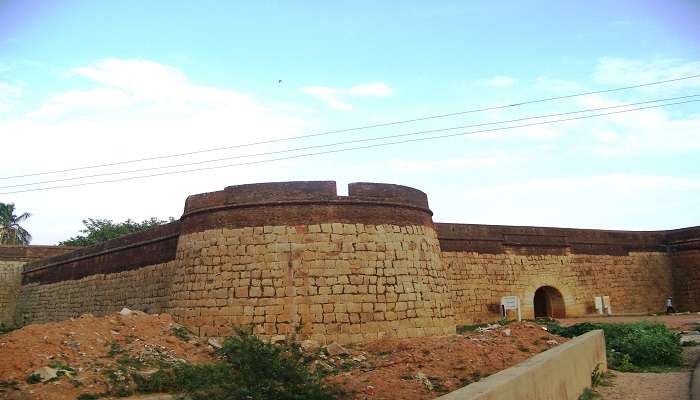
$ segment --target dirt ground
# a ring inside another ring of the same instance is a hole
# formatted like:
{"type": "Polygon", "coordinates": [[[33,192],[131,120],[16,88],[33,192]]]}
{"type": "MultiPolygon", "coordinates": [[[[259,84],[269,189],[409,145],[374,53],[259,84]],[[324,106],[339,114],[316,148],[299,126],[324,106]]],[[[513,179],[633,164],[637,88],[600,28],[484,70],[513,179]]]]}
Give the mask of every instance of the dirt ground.
{"type": "MultiPolygon", "coordinates": [[[[102,317],[88,315],[59,322],[30,325],[0,337],[0,398],[18,400],[36,399],[47,400],[75,400],[79,394],[114,391],[125,373],[146,372],[153,366],[180,362],[201,363],[215,360],[213,349],[205,340],[194,337],[181,337],[180,328],[168,315],[114,315],[102,317]],[[26,379],[40,368],[49,366],[64,372],[58,379],[42,383],[27,384],[26,379]]],[[[334,372],[328,379],[341,385],[348,393],[347,399],[431,399],[509,367],[566,340],[552,335],[537,325],[529,323],[513,323],[506,326],[495,325],[486,330],[446,336],[408,339],[386,339],[360,346],[347,346],[347,354],[320,356],[317,366],[334,372]]]]}
{"type": "Polygon", "coordinates": [[[177,362],[182,358],[192,362],[204,362],[212,359],[207,345],[197,341],[188,342],[174,335],[172,330],[179,327],[168,314],[154,315],[132,315],[124,316],[117,314],[104,317],[97,317],[87,314],[79,318],[50,323],[29,325],[0,337],[0,398],[55,400],[75,400],[81,393],[100,393],[108,390],[113,383],[105,376],[112,371],[118,375],[119,361],[128,355],[130,360],[151,361],[160,363],[177,362]],[[40,368],[54,365],[58,369],[66,368],[63,376],[53,382],[30,384],[26,382],[27,377],[40,368]]]}
{"type": "Polygon", "coordinates": [[[601,387],[596,388],[596,392],[601,394],[603,400],[688,400],[689,375],[689,372],[684,372],[658,373],[633,373],[615,372],[612,381],[613,386],[601,387]]]}
{"type": "Polygon", "coordinates": [[[413,400],[434,398],[516,364],[555,345],[553,341],[560,343],[567,340],[550,334],[537,325],[526,323],[515,323],[486,332],[470,332],[460,335],[410,339],[388,339],[353,348],[353,353],[359,352],[367,357],[367,363],[332,378],[334,382],[342,383],[345,388],[356,392],[349,398],[356,399],[400,399],[413,400]]]}

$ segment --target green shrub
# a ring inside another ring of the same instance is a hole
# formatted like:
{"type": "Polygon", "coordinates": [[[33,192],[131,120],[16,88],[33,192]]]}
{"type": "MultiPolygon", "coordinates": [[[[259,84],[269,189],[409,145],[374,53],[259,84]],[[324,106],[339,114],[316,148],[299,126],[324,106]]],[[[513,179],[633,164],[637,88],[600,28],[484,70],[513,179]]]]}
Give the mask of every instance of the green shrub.
{"type": "Polygon", "coordinates": [[[232,399],[261,400],[273,399],[286,400],[333,400],[339,392],[324,381],[321,372],[310,367],[315,357],[303,353],[299,345],[291,341],[279,344],[265,343],[247,330],[237,329],[237,336],[228,337],[219,351],[224,361],[219,363],[196,365],[181,365],[168,369],[161,370],[148,377],[133,376],[140,392],[170,392],[185,393],[193,400],[225,400],[232,399]]]}
{"type": "Polygon", "coordinates": [[[176,327],[171,328],[171,333],[172,335],[177,337],[184,341],[190,340],[189,339],[191,335],[189,331],[184,327],[180,326],[176,327]]]}
{"type": "Polygon", "coordinates": [[[596,399],[602,397],[598,393],[589,388],[586,388],[582,394],[578,397],[578,400],[591,400],[596,399]]]}
{"type": "Polygon", "coordinates": [[[18,326],[12,325],[7,325],[3,323],[0,323],[0,335],[3,335],[18,329],[18,326]]]}
{"type": "Polygon", "coordinates": [[[567,327],[562,327],[551,321],[547,321],[546,325],[551,333],[566,337],[574,337],[595,329],[603,329],[605,337],[608,361],[611,368],[623,371],[655,370],[660,368],[677,367],[681,365],[682,361],[681,352],[680,335],[670,330],[663,324],[646,322],[628,323],[594,323],[586,322],[567,327]]]}

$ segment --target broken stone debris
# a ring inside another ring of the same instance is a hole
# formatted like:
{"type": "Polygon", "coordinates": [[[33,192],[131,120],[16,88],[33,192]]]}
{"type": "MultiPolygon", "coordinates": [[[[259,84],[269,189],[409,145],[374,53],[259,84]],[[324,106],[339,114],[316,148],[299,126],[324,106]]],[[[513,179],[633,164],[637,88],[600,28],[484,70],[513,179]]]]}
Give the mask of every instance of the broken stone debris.
{"type": "Polygon", "coordinates": [[[414,378],[420,383],[426,387],[429,391],[433,391],[433,385],[431,381],[429,379],[423,372],[419,371],[420,372],[417,372],[414,378]]]}
{"type": "Polygon", "coordinates": [[[300,343],[301,348],[305,351],[309,352],[317,350],[320,346],[321,345],[317,342],[313,340],[305,340],[300,343]]]}
{"type": "Polygon", "coordinates": [[[223,347],[221,343],[218,339],[212,337],[208,339],[207,343],[215,349],[220,349],[223,347]]]}
{"type": "Polygon", "coordinates": [[[34,372],[32,375],[40,376],[39,377],[41,382],[45,382],[55,378],[57,378],[57,376],[58,370],[50,367],[42,367],[34,372]]]}
{"type": "Polygon", "coordinates": [[[330,356],[346,355],[350,354],[348,350],[342,346],[335,342],[334,342],[324,347],[327,354],[330,356]]]}
{"type": "Polygon", "coordinates": [[[286,336],[284,335],[275,335],[270,338],[270,343],[274,343],[273,344],[282,342],[286,341],[286,336]]]}

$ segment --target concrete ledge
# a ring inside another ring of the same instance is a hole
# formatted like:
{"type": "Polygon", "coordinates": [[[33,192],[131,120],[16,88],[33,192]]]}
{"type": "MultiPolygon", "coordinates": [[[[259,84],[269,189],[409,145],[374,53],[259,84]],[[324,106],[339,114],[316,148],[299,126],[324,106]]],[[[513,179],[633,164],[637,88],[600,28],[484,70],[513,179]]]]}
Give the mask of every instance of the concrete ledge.
{"type": "Polygon", "coordinates": [[[577,400],[586,388],[591,386],[591,374],[597,366],[601,372],[607,370],[607,365],[604,336],[602,329],[589,332],[563,344],[539,354],[513,367],[506,369],[478,382],[438,398],[442,400],[577,400]]]}

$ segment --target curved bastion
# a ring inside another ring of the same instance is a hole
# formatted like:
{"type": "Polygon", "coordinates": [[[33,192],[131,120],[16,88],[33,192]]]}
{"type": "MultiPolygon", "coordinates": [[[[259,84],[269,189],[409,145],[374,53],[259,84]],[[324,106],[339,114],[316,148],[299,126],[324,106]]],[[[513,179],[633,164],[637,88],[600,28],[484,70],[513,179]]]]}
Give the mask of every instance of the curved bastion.
{"type": "Polygon", "coordinates": [[[449,333],[455,331],[454,314],[450,299],[447,274],[440,260],[440,248],[425,193],[405,186],[368,183],[351,183],[348,188],[348,196],[338,196],[334,181],[322,182],[289,182],[231,186],[222,191],[191,196],[187,200],[182,218],[169,306],[174,317],[202,336],[220,336],[230,333],[232,324],[254,326],[257,333],[264,335],[287,334],[298,329],[303,336],[322,341],[356,342],[379,338],[385,335],[408,337],[449,333]]]}

